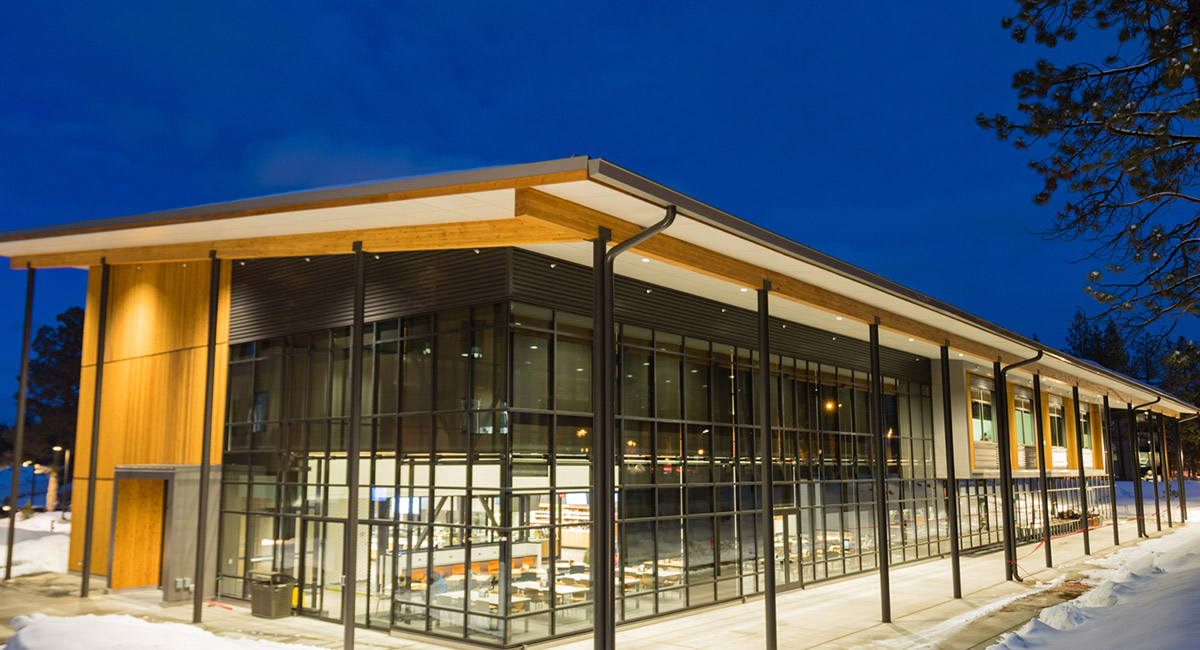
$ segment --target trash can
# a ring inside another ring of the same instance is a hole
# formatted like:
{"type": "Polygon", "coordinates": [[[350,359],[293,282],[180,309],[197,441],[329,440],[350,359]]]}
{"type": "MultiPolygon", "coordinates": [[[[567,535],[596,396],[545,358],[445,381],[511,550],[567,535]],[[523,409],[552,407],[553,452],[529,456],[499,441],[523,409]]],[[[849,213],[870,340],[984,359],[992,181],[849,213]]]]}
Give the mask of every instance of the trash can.
{"type": "Polygon", "coordinates": [[[292,616],[292,596],[294,579],[290,575],[278,573],[270,574],[252,574],[250,588],[252,615],[272,619],[292,616]]]}

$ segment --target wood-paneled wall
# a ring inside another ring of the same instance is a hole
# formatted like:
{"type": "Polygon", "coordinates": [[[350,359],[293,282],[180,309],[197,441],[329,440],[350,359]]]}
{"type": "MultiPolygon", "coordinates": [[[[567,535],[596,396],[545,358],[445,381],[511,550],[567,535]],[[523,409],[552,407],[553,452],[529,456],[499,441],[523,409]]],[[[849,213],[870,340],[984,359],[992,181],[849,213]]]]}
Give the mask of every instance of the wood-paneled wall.
{"type": "MultiPolygon", "coordinates": [[[[92,543],[92,573],[106,574],[108,563],[114,466],[130,464],[193,464],[200,463],[204,414],[210,270],[210,262],[195,262],[111,266],[96,479],[96,518],[92,543]]],[[[82,568],[88,472],[90,463],[101,272],[99,267],[90,267],[82,352],[80,399],[73,477],[75,481],[74,511],[70,555],[70,569],[82,568]]],[[[230,262],[222,262],[211,453],[214,461],[219,463],[223,428],[228,347],[230,262]]]]}

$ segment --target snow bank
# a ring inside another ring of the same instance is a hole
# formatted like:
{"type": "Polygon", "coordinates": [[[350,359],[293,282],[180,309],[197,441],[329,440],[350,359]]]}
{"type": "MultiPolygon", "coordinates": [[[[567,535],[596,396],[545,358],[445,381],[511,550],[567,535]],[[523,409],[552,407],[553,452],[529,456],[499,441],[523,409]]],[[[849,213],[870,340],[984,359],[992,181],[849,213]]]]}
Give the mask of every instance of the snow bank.
{"type": "MultiPolygon", "coordinates": [[[[17,533],[18,539],[22,531],[52,532],[69,534],[71,529],[70,514],[66,514],[67,520],[62,519],[63,513],[56,511],[51,512],[38,512],[28,519],[18,514],[17,533]]],[[[7,531],[9,519],[6,512],[4,517],[0,522],[0,531],[7,531]]]]}
{"type": "MultiPolygon", "coordinates": [[[[61,514],[57,512],[39,513],[27,519],[23,519],[18,515],[17,528],[14,534],[15,543],[13,553],[13,575],[24,575],[48,571],[62,573],[67,572],[70,531],[70,521],[60,521],[61,514]]],[[[0,521],[0,566],[2,566],[7,547],[8,517],[0,521]]]]}
{"type": "Polygon", "coordinates": [[[1077,599],[1047,609],[1016,633],[992,648],[1001,649],[1104,647],[1196,647],[1194,621],[1200,618],[1200,526],[1190,525],[1177,529],[1174,534],[1144,542],[1094,561],[1100,567],[1086,574],[1089,580],[1099,582],[1094,588],[1077,599]]]}
{"type": "Polygon", "coordinates": [[[3,650],[153,650],[164,648],[175,650],[293,650],[310,646],[273,643],[265,641],[220,637],[197,627],[176,623],[154,623],[127,615],[56,617],[34,614],[14,618],[11,623],[15,633],[3,650]]]}

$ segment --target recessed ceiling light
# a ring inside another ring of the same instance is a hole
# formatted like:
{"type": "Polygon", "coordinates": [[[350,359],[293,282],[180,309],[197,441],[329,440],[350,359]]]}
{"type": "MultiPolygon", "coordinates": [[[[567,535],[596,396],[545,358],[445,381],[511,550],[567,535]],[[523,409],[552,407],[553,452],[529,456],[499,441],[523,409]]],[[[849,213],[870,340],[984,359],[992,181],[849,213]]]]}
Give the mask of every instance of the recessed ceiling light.
{"type": "Polygon", "coordinates": [[[915,339],[910,337],[909,339],[908,337],[908,341],[910,342],[914,342],[915,339]]]}
{"type": "Polygon", "coordinates": [[[843,320],[843,317],[837,315],[836,320],[839,321],[843,320]]]}
{"type": "Polygon", "coordinates": [[[958,353],[958,357],[962,357],[964,356],[963,353],[958,353]]]}
{"type": "Polygon", "coordinates": [[[743,288],[740,289],[741,292],[748,292],[748,289],[743,287],[743,288]]]}
{"type": "Polygon", "coordinates": [[[644,262],[648,262],[651,260],[648,258],[643,257],[641,261],[644,262]]]}

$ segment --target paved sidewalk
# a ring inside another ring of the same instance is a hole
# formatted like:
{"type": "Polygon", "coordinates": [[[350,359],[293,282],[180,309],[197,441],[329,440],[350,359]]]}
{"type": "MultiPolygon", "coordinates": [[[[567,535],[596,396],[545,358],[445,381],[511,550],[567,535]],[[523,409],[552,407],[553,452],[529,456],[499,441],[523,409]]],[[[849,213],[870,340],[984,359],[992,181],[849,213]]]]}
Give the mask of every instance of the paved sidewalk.
{"type": "MultiPolygon", "coordinates": [[[[987,646],[999,635],[1021,626],[1043,609],[1080,595],[1087,588],[1077,582],[1089,559],[1083,553],[1082,534],[1051,540],[1055,569],[1045,569],[1044,550],[1031,543],[1017,548],[1023,582],[1005,582],[1001,550],[961,558],[962,600],[952,599],[950,559],[946,558],[895,568],[890,572],[892,617],[891,624],[880,623],[879,577],[877,572],[780,594],[777,599],[778,644],[780,648],[928,647],[962,649],[987,646]],[[969,625],[948,620],[990,607],[989,615],[971,620],[969,625]],[[1046,586],[1062,575],[1060,586],[1046,586]]],[[[619,628],[615,644],[620,648],[719,649],[764,647],[764,603],[760,597],[745,604],[720,606],[666,620],[659,619],[640,626],[619,628]]],[[[1090,531],[1092,556],[1100,556],[1116,551],[1110,526],[1090,531]]],[[[1122,547],[1136,544],[1136,525],[1126,521],[1119,528],[1122,547]]],[[[558,646],[566,650],[583,650],[592,646],[590,637],[558,646]]],[[[1157,533],[1152,515],[1147,528],[1152,536],[1171,533],[1163,519],[1163,533],[1157,533]]]]}
{"type": "MultiPolygon", "coordinates": [[[[778,639],[780,648],[925,647],[963,648],[984,647],[998,635],[1023,625],[1043,608],[1078,596],[1085,588],[1077,582],[1088,561],[1082,552],[1081,534],[1053,540],[1055,569],[1044,568],[1044,551],[1032,544],[1017,549],[1022,575],[1033,575],[1021,583],[1004,581],[1002,554],[998,551],[962,557],[963,600],[951,598],[950,559],[938,559],[891,570],[892,624],[880,624],[879,579],[877,572],[841,579],[782,594],[777,599],[778,639]],[[989,608],[987,615],[972,619],[968,625],[950,620],[982,609],[989,608]],[[1060,577],[1059,585],[1046,586],[1060,577]]],[[[0,642],[13,634],[7,624],[12,617],[35,612],[63,616],[90,614],[128,614],[156,621],[190,623],[191,605],[168,607],[157,605],[158,591],[78,597],[78,575],[42,574],[14,579],[11,584],[0,586],[0,642]]],[[[744,604],[725,605],[619,628],[616,646],[623,648],[754,648],[763,646],[763,601],[760,596],[744,604]]],[[[341,647],[342,626],[300,617],[275,620],[253,618],[245,605],[233,604],[232,609],[206,607],[203,628],[220,635],[333,648],[341,647]]],[[[356,636],[359,648],[433,649],[464,646],[416,637],[401,637],[360,629],[356,636]]],[[[1110,527],[1091,531],[1093,556],[1115,552],[1110,527]]],[[[537,646],[581,650],[592,647],[588,635],[537,646]]],[[[1127,521],[1119,527],[1124,547],[1136,543],[1136,527],[1127,521]]],[[[1158,536],[1152,516],[1147,526],[1152,536],[1158,536]]],[[[1170,534],[1164,519],[1162,534],[1170,534]]]]}

